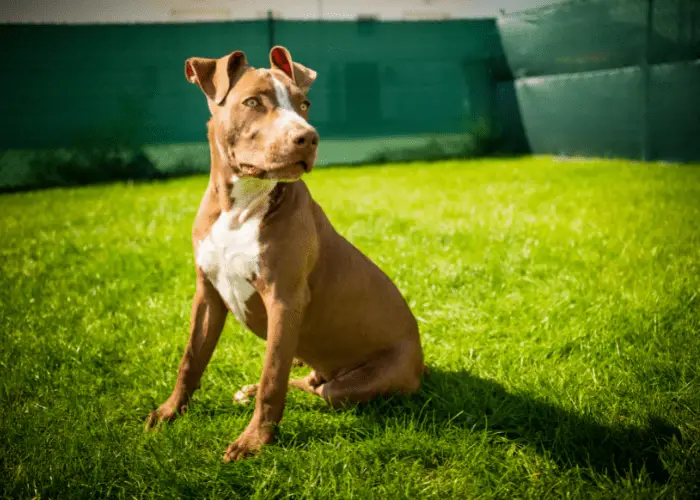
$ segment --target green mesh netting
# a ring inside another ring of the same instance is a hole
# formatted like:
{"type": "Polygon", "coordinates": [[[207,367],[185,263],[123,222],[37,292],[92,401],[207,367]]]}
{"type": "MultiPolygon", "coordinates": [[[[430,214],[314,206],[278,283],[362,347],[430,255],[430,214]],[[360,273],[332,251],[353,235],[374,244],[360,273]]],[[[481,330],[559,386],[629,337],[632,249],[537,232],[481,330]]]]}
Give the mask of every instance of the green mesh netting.
{"type": "Polygon", "coordinates": [[[694,0],[591,0],[535,9],[501,17],[498,22],[504,50],[512,72],[516,77],[516,95],[526,137],[532,152],[540,153],[692,161],[700,160],[700,4],[694,0]]]}

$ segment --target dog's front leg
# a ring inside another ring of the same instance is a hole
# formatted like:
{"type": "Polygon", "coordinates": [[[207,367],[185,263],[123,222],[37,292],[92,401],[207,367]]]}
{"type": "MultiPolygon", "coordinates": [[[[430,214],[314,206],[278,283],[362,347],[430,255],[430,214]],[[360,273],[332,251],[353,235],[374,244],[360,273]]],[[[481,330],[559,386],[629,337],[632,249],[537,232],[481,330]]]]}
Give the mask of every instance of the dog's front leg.
{"type": "Polygon", "coordinates": [[[150,428],[159,422],[174,419],[178,414],[183,412],[192,394],[199,386],[201,377],[212,355],[224,326],[227,314],[227,307],[212,284],[198,271],[197,283],[191,316],[189,340],[180,364],[177,380],[175,387],[171,395],[156,411],[151,412],[147,418],[146,427],[150,428]]]}
{"type": "Polygon", "coordinates": [[[304,311],[308,302],[308,291],[304,290],[294,294],[290,299],[275,297],[265,301],[268,316],[266,352],[262,374],[257,390],[255,411],[249,425],[236,441],[229,446],[224,455],[224,462],[239,459],[259,450],[263,445],[271,442],[274,437],[274,427],[281,420],[284,408],[289,376],[298,341],[304,311]]]}

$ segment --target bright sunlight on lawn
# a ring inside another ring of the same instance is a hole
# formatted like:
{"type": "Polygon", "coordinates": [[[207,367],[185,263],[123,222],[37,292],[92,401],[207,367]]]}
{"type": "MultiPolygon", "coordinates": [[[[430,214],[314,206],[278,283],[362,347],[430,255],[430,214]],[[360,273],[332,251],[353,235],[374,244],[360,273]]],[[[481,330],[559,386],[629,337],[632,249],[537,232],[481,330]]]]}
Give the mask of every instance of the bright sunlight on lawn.
{"type": "Polygon", "coordinates": [[[247,424],[253,409],[230,404],[235,390],[259,377],[265,345],[231,318],[188,414],[154,434],[143,432],[144,417],[170,394],[186,339],[194,280],[190,228],[207,179],[203,176],[160,183],[121,184],[0,196],[0,216],[0,489],[2,497],[222,497],[226,496],[343,498],[592,497],[620,498],[643,495],[688,498],[700,493],[700,166],[650,165],[618,161],[562,161],[530,158],[318,170],[306,178],[312,192],[338,230],[380,265],[396,282],[419,319],[427,361],[432,371],[418,396],[379,401],[349,410],[330,410],[321,400],[299,392],[290,393],[277,441],[257,458],[223,465],[222,452],[247,424]]]}

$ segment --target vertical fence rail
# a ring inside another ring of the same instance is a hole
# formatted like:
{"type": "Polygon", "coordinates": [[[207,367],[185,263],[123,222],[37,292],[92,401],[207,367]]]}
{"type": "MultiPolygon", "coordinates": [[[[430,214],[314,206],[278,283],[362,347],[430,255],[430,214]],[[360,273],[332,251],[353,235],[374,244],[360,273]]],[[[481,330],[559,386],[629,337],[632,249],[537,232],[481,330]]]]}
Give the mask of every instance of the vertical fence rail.
{"type": "Polygon", "coordinates": [[[273,13],[271,9],[268,9],[267,14],[268,41],[268,49],[271,50],[275,45],[275,30],[273,13]]]}
{"type": "Polygon", "coordinates": [[[640,131],[641,129],[641,159],[648,162],[653,156],[651,149],[650,99],[651,89],[651,39],[653,35],[653,0],[646,0],[645,26],[644,43],[642,47],[641,62],[640,66],[641,74],[642,117],[640,131]]]}

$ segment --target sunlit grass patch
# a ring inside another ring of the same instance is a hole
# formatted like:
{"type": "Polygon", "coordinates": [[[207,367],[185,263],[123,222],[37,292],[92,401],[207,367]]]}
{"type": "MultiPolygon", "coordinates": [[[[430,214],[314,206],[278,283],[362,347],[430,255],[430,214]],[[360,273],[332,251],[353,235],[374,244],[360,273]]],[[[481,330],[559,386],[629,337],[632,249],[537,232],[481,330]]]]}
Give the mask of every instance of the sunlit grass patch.
{"type": "Polygon", "coordinates": [[[220,462],[226,445],[245,427],[253,409],[232,406],[232,393],[259,376],[265,345],[230,319],[189,413],[157,433],[143,433],[144,416],[170,394],[186,337],[194,285],[190,241],[191,225],[207,178],[197,177],[158,183],[120,184],[0,196],[0,489],[6,497],[205,496],[352,498],[581,497],[697,497],[700,457],[700,167],[650,164],[617,161],[570,161],[537,158],[319,169],[307,177],[309,187],[336,227],[392,276],[418,317],[431,374],[420,394],[336,412],[311,395],[291,393],[276,442],[255,459],[227,465],[220,462]]]}

